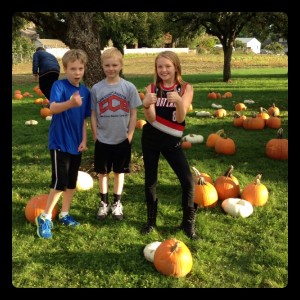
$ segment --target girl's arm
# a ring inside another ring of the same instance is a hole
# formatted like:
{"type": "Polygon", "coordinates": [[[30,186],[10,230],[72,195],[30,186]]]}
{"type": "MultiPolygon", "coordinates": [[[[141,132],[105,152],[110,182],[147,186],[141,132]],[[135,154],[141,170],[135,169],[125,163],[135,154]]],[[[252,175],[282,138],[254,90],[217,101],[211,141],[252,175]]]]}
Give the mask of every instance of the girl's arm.
{"type": "Polygon", "coordinates": [[[145,88],[146,92],[143,102],[143,108],[145,117],[147,121],[151,123],[155,121],[156,117],[155,104],[157,100],[157,98],[156,94],[151,92],[151,84],[145,88]]]}
{"type": "Polygon", "coordinates": [[[187,83],[184,94],[180,96],[177,91],[169,92],[167,94],[168,101],[171,102],[175,103],[176,109],[176,120],[179,124],[180,123],[184,121],[189,108],[191,103],[192,103],[194,91],[192,85],[188,84],[187,83]]]}

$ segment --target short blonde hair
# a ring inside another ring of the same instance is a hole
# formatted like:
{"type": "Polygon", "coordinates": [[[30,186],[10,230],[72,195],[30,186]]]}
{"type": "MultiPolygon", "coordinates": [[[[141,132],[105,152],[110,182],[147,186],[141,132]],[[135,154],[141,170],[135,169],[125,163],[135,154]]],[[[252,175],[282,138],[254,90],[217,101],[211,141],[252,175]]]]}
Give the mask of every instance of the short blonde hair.
{"type": "Polygon", "coordinates": [[[65,68],[66,68],[69,62],[73,62],[77,60],[79,60],[84,66],[86,65],[88,60],[86,52],[80,49],[70,49],[72,50],[68,50],[63,56],[62,59],[62,63],[64,67],[65,68]]]}
{"type": "Polygon", "coordinates": [[[112,48],[109,48],[103,51],[103,53],[101,55],[101,63],[103,63],[103,60],[107,58],[115,57],[119,59],[122,66],[123,66],[123,55],[120,50],[115,47],[110,47],[112,48]]]}

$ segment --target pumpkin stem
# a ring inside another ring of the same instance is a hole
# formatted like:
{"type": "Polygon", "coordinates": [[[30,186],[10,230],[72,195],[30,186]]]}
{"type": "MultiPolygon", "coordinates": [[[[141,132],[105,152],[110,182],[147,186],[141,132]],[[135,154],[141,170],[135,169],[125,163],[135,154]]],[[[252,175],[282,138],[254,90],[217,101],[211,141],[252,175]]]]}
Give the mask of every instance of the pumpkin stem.
{"type": "Polygon", "coordinates": [[[175,243],[171,248],[171,253],[172,253],[177,251],[179,246],[179,243],[176,239],[175,243]]]}
{"type": "Polygon", "coordinates": [[[255,184],[256,185],[260,185],[261,184],[260,180],[262,176],[262,174],[258,174],[255,179],[254,185],[255,184]]]}
{"type": "Polygon", "coordinates": [[[278,139],[282,139],[283,137],[283,128],[279,128],[277,132],[277,135],[278,139]]]}
{"type": "Polygon", "coordinates": [[[226,177],[231,177],[232,175],[233,169],[234,169],[233,165],[230,165],[228,169],[226,171],[224,175],[226,177]]]}
{"type": "Polygon", "coordinates": [[[221,135],[224,131],[224,129],[221,129],[216,132],[217,135],[221,135]]]}

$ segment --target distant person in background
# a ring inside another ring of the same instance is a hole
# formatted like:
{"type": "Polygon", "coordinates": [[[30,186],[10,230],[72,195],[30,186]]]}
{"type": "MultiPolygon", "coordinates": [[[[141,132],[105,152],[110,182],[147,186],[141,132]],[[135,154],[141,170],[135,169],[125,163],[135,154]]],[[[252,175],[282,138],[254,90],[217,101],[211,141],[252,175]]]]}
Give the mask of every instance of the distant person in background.
{"type": "Polygon", "coordinates": [[[35,52],[33,56],[33,60],[32,71],[36,81],[38,80],[39,84],[39,87],[45,96],[46,98],[50,100],[50,95],[52,84],[59,78],[60,72],[60,66],[55,56],[47,51],[42,47],[38,47],[35,52]]]}

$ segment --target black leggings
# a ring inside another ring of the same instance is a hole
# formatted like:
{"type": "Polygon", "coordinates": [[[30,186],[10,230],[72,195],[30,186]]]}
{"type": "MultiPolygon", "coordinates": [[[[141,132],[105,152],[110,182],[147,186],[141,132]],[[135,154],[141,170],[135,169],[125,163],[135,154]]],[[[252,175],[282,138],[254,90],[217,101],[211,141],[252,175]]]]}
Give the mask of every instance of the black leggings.
{"type": "Polygon", "coordinates": [[[142,147],[145,172],[145,198],[147,203],[156,202],[156,190],[158,175],[158,166],[160,154],[163,155],[177,176],[180,182],[182,190],[182,207],[194,207],[194,183],[189,164],[183,151],[180,144],[180,138],[172,137],[163,133],[162,135],[158,136],[150,132],[144,131],[146,124],[143,129],[142,140],[142,147]]]}

